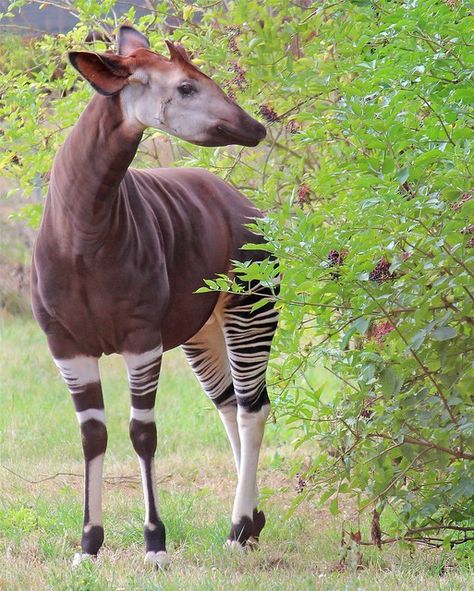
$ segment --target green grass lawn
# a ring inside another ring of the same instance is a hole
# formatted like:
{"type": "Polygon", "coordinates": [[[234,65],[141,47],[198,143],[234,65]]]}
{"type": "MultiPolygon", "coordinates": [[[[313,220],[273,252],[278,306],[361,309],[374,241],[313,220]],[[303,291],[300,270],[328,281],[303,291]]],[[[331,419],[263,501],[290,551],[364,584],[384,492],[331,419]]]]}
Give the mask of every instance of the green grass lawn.
{"type": "MultiPolygon", "coordinates": [[[[358,572],[336,570],[341,521],[308,504],[285,520],[285,514],[296,494],[294,478],[289,476],[292,459],[291,432],[279,425],[268,424],[260,472],[260,485],[279,491],[265,501],[267,525],[262,535],[260,551],[247,554],[230,554],[221,547],[228,529],[235,481],[232,457],[218,416],[206,399],[179,350],[165,356],[157,404],[158,437],[157,470],[160,510],[166,527],[171,566],[166,572],[154,571],[144,565],[142,541],[143,502],[138,467],[128,437],[128,396],[125,371],[121,359],[114,356],[101,361],[109,435],[104,496],[105,545],[98,560],[81,565],[76,571],[70,568],[72,557],[79,547],[82,512],[82,460],[79,432],[69,395],[48,353],[43,336],[33,321],[0,315],[0,591],[29,591],[230,590],[324,590],[331,591],[394,590],[421,591],[474,589],[474,575],[467,566],[457,565],[450,554],[419,550],[413,555],[396,548],[384,548],[383,553],[370,549],[365,552],[366,568],[358,572]]],[[[309,447],[300,453],[311,455],[318,451],[309,447]]],[[[350,506],[343,513],[350,517],[350,506]]]]}

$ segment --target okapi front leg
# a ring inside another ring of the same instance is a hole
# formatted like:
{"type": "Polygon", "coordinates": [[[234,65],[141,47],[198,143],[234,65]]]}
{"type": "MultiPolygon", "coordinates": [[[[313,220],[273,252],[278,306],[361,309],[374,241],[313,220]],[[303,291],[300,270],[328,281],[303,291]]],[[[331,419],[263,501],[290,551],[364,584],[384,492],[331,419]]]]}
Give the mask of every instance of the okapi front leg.
{"type": "Polygon", "coordinates": [[[154,458],[157,445],[157,435],[154,411],[156,392],[161,365],[162,353],[162,347],[160,346],[150,351],[139,354],[123,353],[127,365],[131,395],[130,437],[139,461],[142,479],[145,507],[144,533],[146,552],[145,561],[154,564],[158,567],[164,567],[167,563],[165,527],[159,516],[157,498],[154,458]]]}
{"type": "Polygon", "coordinates": [[[104,456],[107,444],[107,431],[105,423],[105,413],[97,358],[82,356],[78,356],[70,359],[54,359],[72,395],[77,417],[80,425],[84,458],[84,518],[81,544],[82,552],[74,557],[74,565],[91,556],[96,556],[104,540],[104,533],[102,521],[102,481],[104,456]]]}

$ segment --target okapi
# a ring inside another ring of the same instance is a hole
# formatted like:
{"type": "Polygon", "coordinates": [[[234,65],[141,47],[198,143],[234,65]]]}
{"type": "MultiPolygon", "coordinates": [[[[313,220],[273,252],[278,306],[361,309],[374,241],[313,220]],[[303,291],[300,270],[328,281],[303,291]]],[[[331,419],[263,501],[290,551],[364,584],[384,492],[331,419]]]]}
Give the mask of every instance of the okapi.
{"type": "Polygon", "coordinates": [[[198,69],[181,46],[167,41],[170,59],[151,51],[147,38],[130,26],[122,26],[118,33],[118,53],[69,52],[70,62],[97,91],[55,157],[44,213],[34,251],[32,290],[33,313],[47,337],[49,349],[71,393],[80,426],[85,464],[84,517],[81,548],[75,562],[97,554],[104,540],[101,489],[107,434],[98,361],[103,354],[119,353],[126,360],[131,398],[130,436],[141,467],[145,504],[145,561],[162,567],[167,561],[164,526],[158,511],[154,459],[157,444],[154,405],[163,352],[181,345],[205,392],[216,405],[232,447],[238,478],[227,545],[242,548],[255,544],[265,523],[264,513],[258,510],[257,467],[260,447],[270,407],[265,378],[270,348],[278,320],[270,290],[240,294],[195,293],[206,278],[231,271],[231,261],[261,261],[262,250],[241,250],[244,243],[264,241],[245,226],[262,215],[242,194],[206,170],[181,168],[136,170],[130,167],[145,128],[154,127],[195,144],[212,147],[230,145],[255,146],[267,135],[264,127],[227,96],[220,87],[198,69]],[[254,306],[263,296],[268,300],[260,307],[254,306]]]}

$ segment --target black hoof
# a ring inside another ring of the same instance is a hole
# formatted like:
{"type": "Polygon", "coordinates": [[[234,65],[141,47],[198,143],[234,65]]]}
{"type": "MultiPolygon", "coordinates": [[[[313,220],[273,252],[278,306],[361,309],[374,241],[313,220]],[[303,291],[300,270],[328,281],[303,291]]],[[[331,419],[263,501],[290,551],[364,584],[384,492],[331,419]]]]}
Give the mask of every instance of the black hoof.
{"type": "Polygon", "coordinates": [[[91,526],[88,530],[87,525],[83,531],[81,543],[82,550],[84,554],[93,555],[97,555],[98,552],[103,543],[104,539],[104,530],[102,526],[91,526]]]}
{"type": "Polygon", "coordinates": [[[249,516],[243,516],[237,524],[232,523],[230,532],[228,538],[228,543],[237,542],[243,547],[256,548],[260,534],[266,522],[264,513],[254,508],[252,520],[249,516]]]}
{"type": "Polygon", "coordinates": [[[253,520],[252,537],[258,542],[259,536],[265,525],[266,521],[263,511],[259,511],[256,509],[254,509],[253,516],[253,520]]]}

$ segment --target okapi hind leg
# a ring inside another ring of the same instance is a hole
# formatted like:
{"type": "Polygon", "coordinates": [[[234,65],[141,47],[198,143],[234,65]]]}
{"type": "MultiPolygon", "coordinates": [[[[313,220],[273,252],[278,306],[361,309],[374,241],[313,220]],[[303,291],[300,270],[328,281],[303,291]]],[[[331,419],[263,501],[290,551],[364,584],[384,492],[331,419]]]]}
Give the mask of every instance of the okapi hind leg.
{"type": "Polygon", "coordinates": [[[159,515],[157,497],[155,467],[154,459],[157,446],[157,434],[154,411],[156,393],[161,366],[163,348],[160,345],[151,350],[141,353],[123,353],[128,372],[129,384],[131,393],[130,436],[134,449],[138,457],[141,472],[145,507],[144,535],[146,552],[145,561],[163,569],[168,563],[168,557],[166,551],[166,538],[165,527],[159,515]]]}
{"type": "Polygon", "coordinates": [[[206,394],[215,405],[225,429],[232,448],[236,469],[238,476],[240,461],[240,441],[237,424],[237,406],[224,336],[222,329],[219,323],[217,314],[213,314],[203,328],[186,343],[182,347],[188,361],[206,394]]]}
{"type": "Polygon", "coordinates": [[[277,326],[278,313],[271,298],[265,305],[253,311],[254,304],[263,296],[271,294],[260,291],[260,293],[237,297],[226,308],[223,315],[225,337],[237,402],[237,424],[241,447],[241,456],[238,483],[232,513],[232,522],[227,545],[241,547],[252,546],[256,543],[265,524],[265,516],[258,508],[257,470],[260,450],[266,421],[270,411],[270,403],[267,392],[265,376],[273,337],[277,326]]]}
{"type": "Polygon", "coordinates": [[[67,359],[54,359],[71,393],[81,431],[84,460],[84,517],[81,544],[82,552],[75,555],[73,565],[77,566],[81,561],[92,556],[96,556],[103,543],[104,535],[102,520],[102,482],[104,457],[107,445],[107,431],[105,423],[105,413],[97,358],[82,355],[67,359]]]}

